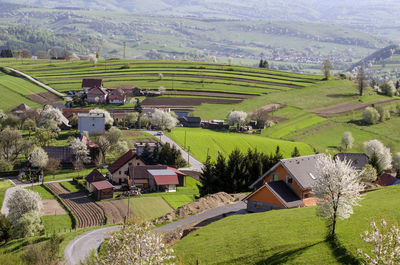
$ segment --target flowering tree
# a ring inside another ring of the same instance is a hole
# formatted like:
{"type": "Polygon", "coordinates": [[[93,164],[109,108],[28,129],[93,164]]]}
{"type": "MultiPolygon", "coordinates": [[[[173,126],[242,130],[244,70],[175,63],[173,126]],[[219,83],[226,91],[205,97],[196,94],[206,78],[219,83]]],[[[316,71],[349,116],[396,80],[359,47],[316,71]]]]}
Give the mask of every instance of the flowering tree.
{"type": "Polygon", "coordinates": [[[377,124],[380,119],[380,115],[376,109],[372,107],[368,107],[364,110],[363,115],[363,120],[368,124],[377,124]]]}
{"type": "Polygon", "coordinates": [[[230,125],[236,125],[234,124],[243,125],[245,122],[247,117],[247,113],[242,111],[231,111],[228,116],[228,121],[230,125]]]}
{"type": "Polygon", "coordinates": [[[396,153],[393,157],[393,161],[392,163],[394,168],[396,168],[399,172],[400,168],[400,152],[396,153]]]}
{"type": "Polygon", "coordinates": [[[120,265],[136,264],[140,265],[149,264],[171,264],[174,258],[172,249],[165,248],[164,244],[162,242],[162,236],[154,232],[150,231],[150,223],[145,223],[143,224],[130,224],[125,226],[119,231],[112,233],[110,238],[106,242],[106,253],[96,258],[95,264],[104,265],[120,265]]]}
{"type": "Polygon", "coordinates": [[[345,132],[344,133],[342,139],[342,144],[345,148],[346,149],[351,149],[353,145],[354,141],[354,139],[351,132],[347,131],[345,132]]]}
{"type": "Polygon", "coordinates": [[[77,138],[72,141],[70,146],[72,151],[75,156],[76,162],[81,165],[87,163],[89,163],[91,160],[90,156],[90,152],[87,147],[86,143],[82,141],[78,138],[77,138]]]}
{"type": "Polygon", "coordinates": [[[93,64],[97,64],[98,59],[97,58],[95,54],[90,54],[88,57],[89,62],[93,64]]]}
{"type": "Polygon", "coordinates": [[[361,198],[360,192],[363,190],[363,185],[359,182],[359,178],[358,174],[354,168],[352,168],[350,161],[337,159],[333,160],[330,156],[324,155],[317,159],[316,172],[316,177],[315,184],[313,188],[313,193],[317,199],[317,203],[318,207],[317,211],[317,215],[322,217],[327,220],[331,235],[334,236],[335,232],[337,219],[348,219],[353,212],[353,206],[359,205],[361,198]]]}
{"type": "Polygon", "coordinates": [[[37,235],[41,232],[43,231],[44,227],[42,223],[41,224],[40,213],[39,211],[30,211],[26,213],[25,213],[18,219],[14,225],[14,231],[16,236],[19,237],[31,237],[37,235]]]}
{"type": "Polygon", "coordinates": [[[371,140],[367,142],[364,142],[364,146],[365,152],[369,157],[370,158],[370,162],[376,169],[378,174],[380,174],[385,170],[391,168],[392,160],[392,156],[390,150],[390,148],[385,147],[380,141],[376,140],[371,140]]]}
{"type": "Polygon", "coordinates": [[[393,225],[389,227],[384,219],[382,219],[381,224],[381,228],[378,228],[375,222],[371,222],[372,232],[366,231],[362,234],[361,233],[361,238],[367,243],[373,246],[372,250],[368,253],[360,249],[357,249],[359,256],[363,258],[366,264],[371,265],[385,264],[390,265],[400,264],[400,232],[399,228],[393,225]]]}
{"type": "Polygon", "coordinates": [[[29,160],[33,167],[38,167],[36,168],[43,169],[47,164],[49,159],[47,153],[40,147],[35,147],[29,159],[29,160]]]}
{"type": "Polygon", "coordinates": [[[376,181],[377,177],[377,172],[375,168],[370,164],[368,164],[363,167],[362,172],[360,176],[361,181],[368,182],[372,182],[376,181]]]}
{"type": "Polygon", "coordinates": [[[7,206],[9,210],[9,214],[8,217],[13,225],[26,213],[31,211],[35,211],[40,212],[43,206],[42,204],[40,195],[36,192],[30,190],[24,189],[17,189],[11,196],[7,202],[7,206]]]}
{"type": "Polygon", "coordinates": [[[51,106],[46,106],[45,110],[42,112],[41,117],[39,123],[40,126],[45,126],[52,121],[54,121],[57,126],[61,124],[62,123],[63,115],[59,109],[56,109],[51,106]]]}
{"type": "Polygon", "coordinates": [[[178,122],[176,118],[171,115],[170,113],[163,111],[159,109],[155,109],[155,111],[152,116],[151,121],[150,121],[152,125],[163,130],[165,129],[170,130],[174,128],[178,122]]]}
{"type": "Polygon", "coordinates": [[[105,116],[105,124],[112,126],[114,122],[114,121],[109,112],[105,110],[96,108],[97,109],[93,109],[88,113],[95,114],[104,114],[105,116]]]}

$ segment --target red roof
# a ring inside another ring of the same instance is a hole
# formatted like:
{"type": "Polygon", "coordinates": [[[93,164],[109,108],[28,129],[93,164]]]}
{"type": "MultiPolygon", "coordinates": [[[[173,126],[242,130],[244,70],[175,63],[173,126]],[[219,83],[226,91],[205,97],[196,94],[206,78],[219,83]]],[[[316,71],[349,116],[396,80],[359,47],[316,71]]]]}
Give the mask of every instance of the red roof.
{"type": "Polygon", "coordinates": [[[116,93],[111,94],[109,96],[109,100],[118,100],[122,101],[126,99],[126,96],[122,94],[116,93]]]}
{"type": "Polygon", "coordinates": [[[129,150],[128,152],[123,155],[107,168],[111,173],[117,172],[116,171],[131,160],[135,157],[136,157],[139,159],[138,155],[133,150],[129,150]]]}
{"type": "Polygon", "coordinates": [[[115,187],[112,184],[106,180],[102,180],[104,181],[99,181],[91,183],[95,188],[97,190],[111,189],[115,187]]]}
{"type": "Polygon", "coordinates": [[[85,180],[90,183],[100,181],[106,180],[106,178],[96,169],[95,169],[87,176],[86,176],[85,180]]]}
{"type": "Polygon", "coordinates": [[[175,168],[171,167],[167,167],[167,169],[169,169],[175,172],[176,174],[184,176],[187,176],[187,174],[182,173],[182,172],[175,168]]]}
{"type": "Polygon", "coordinates": [[[178,185],[179,183],[177,175],[162,175],[160,176],[154,176],[155,181],[157,185],[171,185],[173,184],[178,185]]]}
{"type": "Polygon", "coordinates": [[[81,139],[81,141],[85,143],[89,148],[93,148],[98,146],[90,140],[90,139],[85,136],[82,136],[81,139]]]}
{"type": "Polygon", "coordinates": [[[80,113],[89,113],[90,109],[63,109],[62,112],[65,117],[69,120],[71,120],[74,114],[78,115],[80,113]]]}
{"type": "Polygon", "coordinates": [[[381,186],[389,186],[393,185],[396,181],[397,179],[391,175],[386,173],[382,175],[376,182],[376,184],[380,185],[381,186]]]}

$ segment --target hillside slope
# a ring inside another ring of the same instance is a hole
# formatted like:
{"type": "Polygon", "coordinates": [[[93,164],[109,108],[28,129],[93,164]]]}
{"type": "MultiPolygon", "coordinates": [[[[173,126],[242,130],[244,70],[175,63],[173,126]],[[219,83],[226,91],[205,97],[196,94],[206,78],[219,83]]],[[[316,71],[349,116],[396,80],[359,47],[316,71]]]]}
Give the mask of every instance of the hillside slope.
{"type": "Polygon", "coordinates": [[[279,210],[262,213],[234,216],[218,221],[199,230],[182,239],[174,247],[177,256],[182,257],[186,264],[195,264],[196,259],[202,264],[347,264],[356,264],[357,248],[367,249],[365,243],[361,240],[359,235],[364,231],[370,229],[370,222],[384,218],[390,223],[398,223],[400,219],[400,204],[397,203],[400,197],[400,187],[388,187],[380,190],[367,193],[361,203],[362,207],[356,207],[354,215],[350,219],[339,221],[337,229],[338,233],[339,244],[335,244],[325,241],[325,232],[324,221],[315,215],[316,208],[312,207],[284,210],[279,210]]]}

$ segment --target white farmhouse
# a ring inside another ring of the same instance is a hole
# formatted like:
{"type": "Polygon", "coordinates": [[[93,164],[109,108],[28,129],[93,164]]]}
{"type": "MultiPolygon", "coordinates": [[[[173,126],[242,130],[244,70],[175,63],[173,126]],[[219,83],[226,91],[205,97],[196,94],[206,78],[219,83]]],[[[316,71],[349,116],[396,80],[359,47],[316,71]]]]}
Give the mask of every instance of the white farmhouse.
{"type": "Polygon", "coordinates": [[[105,131],[105,117],[104,113],[79,113],[78,116],[78,128],[80,132],[81,136],[85,131],[90,135],[103,135],[105,131]]]}

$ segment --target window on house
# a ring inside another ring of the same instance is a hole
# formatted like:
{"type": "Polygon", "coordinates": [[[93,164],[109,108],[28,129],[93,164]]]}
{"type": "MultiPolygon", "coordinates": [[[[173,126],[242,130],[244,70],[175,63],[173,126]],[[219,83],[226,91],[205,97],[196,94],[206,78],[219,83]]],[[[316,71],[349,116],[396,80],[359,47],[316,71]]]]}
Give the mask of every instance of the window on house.
{"type": "Polygon", "coordinates": [[[274,182],[275,181],[279,181],[280,176],[279,173],[273,173],[272,176],[272,181],[274,182]]]}
{"type": "Polygon", "coordinates": [[[286,176],[286,182],[289,184],[293,184],[293,178],[290,176],[286,176]]]}
{"type": "Polygon", "coordinates": [[[121,171],[119,171],[119,174],[121,174],[121,171]]]}
{"type": "Polygon", "coordinates": [[[133,164],[131,162],[127,164],[130,166],[133,164]]]}
{"type": "Polygon", "coordinates": [[[95,124],[92,124],[93,127],[95,127],[95,124]]]}
{"type": "Polygon", "coordinates": [[[310,196],[309,192],[308,194],[307,192],[304,196],[304,198],[309,198],[310,196]]]}
{"type": "Polygon", "coordinates": [[[137,162],[137,166],[141,165],[139,164],[141,163],[137,162]]]}

